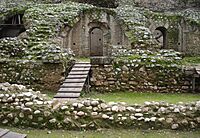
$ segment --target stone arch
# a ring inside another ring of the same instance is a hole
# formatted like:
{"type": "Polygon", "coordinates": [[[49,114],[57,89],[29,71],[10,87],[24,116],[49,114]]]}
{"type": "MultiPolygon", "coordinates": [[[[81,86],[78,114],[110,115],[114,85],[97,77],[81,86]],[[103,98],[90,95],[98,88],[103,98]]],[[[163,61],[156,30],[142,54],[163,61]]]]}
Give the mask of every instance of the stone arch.
{"type": "Polygon", "coordinates": [[[159,48],[168,48],[168,42],[167,38],[168,40],[168,35],[169,23],[167,22],[157,22],[151,21],[151,26],[150,24],[149,28],[152,33],[153,37],[158,43],[161,47],[159,48]]]}
{"type": "Polygon", "coordinates": [[[157,27],[154,32],[154,36],[157,42],[161,44],[161,48],[165,48],[163,49],[167,48],[167,29],[165,27],[161,26],[159,27],[157,27]]]}
{"type": "Polygon", "coordinates": [[[79,21],[72,27],[68,33],[65,38],[66,40],[63,47],[66,48],[71,48],[75,55],[81,57],[87,57],[91,56],[90,35],[91,31],[95,28],[98,28],[102,30],[103,36],[103,56],[109,56],[111,53],[112,45],[126,45],[126,47],[129,43],[128,39],[125,34],[123,29],[121,28],[121,24],[119,24],[117,19],[111,15],[107,13],[102,13],[100,18],[94,18],[89,15],[91,14],[81,14],[79,18],[79,21]]]}
{"type": "Polygon", "coordinates": [[[95,28],[100,28],[103,32],[104,34],[109,33],[108,31],[110,28],[107,23],[101,22],[90,22],[88,23],[89,31],[90,31],[95,28]]]}
{"type": "Polygon", "coordinates": [[[9,37],[16,37],[21,34],[21,33],[25,31],[25,25],[24,27],[22,19],[23,15],[23,14],[17,14],[9,18],[7,18],[4,22],[4,24],[1,24],[0,27],[0,38],[9,37]]]}
{"type": "Polygon", "coordinates": [[[79,20],[73,27],[72,29],[71,27],[66,38],[67,40],[67,47],[71,49],[74,53],[76,56],[81,55],[82,55],[81,50],[81,44],[82,46],[81,41],[82,38],[81,37],[82,32],[81,31],[82,27],[81,25],[81,21],[79,20]]]}

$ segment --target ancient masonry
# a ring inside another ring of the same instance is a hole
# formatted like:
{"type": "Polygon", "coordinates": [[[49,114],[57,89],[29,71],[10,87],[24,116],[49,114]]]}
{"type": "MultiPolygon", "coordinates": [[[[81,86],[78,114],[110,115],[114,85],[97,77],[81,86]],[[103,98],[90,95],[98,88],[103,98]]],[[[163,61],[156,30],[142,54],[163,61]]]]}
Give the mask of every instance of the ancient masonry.
{"type": "Polygon", "coordinates": [[[86,99],[78,100],[74,102],[64,102],[59,104],[55,106],[54,100],[49,101],[47,96],[42,95],[38,90],[37,92],[26,88],[25,86],[21,85],[5,83],[0,83],[0,93],[0,111],[1,115],[0,118],[0,122],[5,126],[13,126],[28,127],[40,129],[48,128],[49,129],[65,129],[72,130],[70,129],[79,130],[87,129],[110,128],[133,128],[150,129],[154,129],[193,130],[200,128],[200,118],[199,114],[200,108],[200,101],[193,102],[189,103],[185,103],[171,104],[164,102],[146,102],[142,105],[135,104],[133,105],[129,105],[122,102],[118,103],[112,102],[107,103],[101,100],[97,99],[86,99]]]}

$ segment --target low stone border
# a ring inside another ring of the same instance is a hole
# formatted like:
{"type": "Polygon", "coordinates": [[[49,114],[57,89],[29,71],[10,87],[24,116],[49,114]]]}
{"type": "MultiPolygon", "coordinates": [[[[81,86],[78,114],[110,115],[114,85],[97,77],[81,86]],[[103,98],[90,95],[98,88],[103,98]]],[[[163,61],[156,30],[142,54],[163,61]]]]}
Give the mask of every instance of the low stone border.
{"type": "Polygon", "coordinates": [[[35,92],[30,89],[26,89],[23,85],[10,85],[7,83],[4,84],[0,84],[0,121],[2,125],[10,126],[31,127],[39,128],[60,129],[86,129],[109,128],[113,128],[117,127],[124,128],[131,128],[154,129],[174,129],[185,130],[196,129],[200,128],[200,101],[188,103],[171,104],[163,102],[146,102],[142,105],[135,104],[133,105],[129,105],[125,103],[116,103],[112,102],[106,103],[101,100],[97,99],[91,99],[79,100],[75,102],[67,102],[62,104],[55,101],[48,101],[44,95],[40,94],[40,92],[35,92]]]}

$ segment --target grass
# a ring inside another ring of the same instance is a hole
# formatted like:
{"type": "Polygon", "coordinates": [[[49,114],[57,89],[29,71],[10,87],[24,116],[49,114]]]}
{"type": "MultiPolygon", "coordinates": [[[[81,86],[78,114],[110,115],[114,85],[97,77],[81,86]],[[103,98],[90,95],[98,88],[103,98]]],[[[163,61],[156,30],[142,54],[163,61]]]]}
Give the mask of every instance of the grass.
{"type": "Polygon", "coordinates": [[[194,138],[199,138],[200,134],[200,131],[192,131],[194,132],[186,131],[181,131],[161,130],[145,130],[121,129],[104,129],[96,131],[76,131],[58,130],[54,130],[49,134],[48,135],[48,130],[26,129],[28,128],[24,129],[13,128],[9,127],[8,129],[19,133],[23,133],[28,135],[28,138],[108,138],[106,137],[113,138],[162,138],[189,138],[187,137],[194,138]]]}
{"type": "Polygon", "coordinates": [[[182,61],[182,63],[187,65],[188,64],[200,64],[200,56],[197,56],[193,57],[184,57],[182,61]]]}
{"type": "Polygon", "coordinates": [[[75,58],[76,61],[83,62],[90,62],[90,58],[86,58],[80,57],[82,58],[75,58]]]}
{"type": "MultiPolygon", "coordinates": [[[[83,94],[81,98],[98,98],[106,101],[107,102],[113,101],[114,102],[125,102],[129,104],[135,104],[133,103],[141,104],[145,102],[146,101],[163,101],[171,103],[186,102],[190,102],[200,100],[200,93],[160,93],[146,92],[140,93],[142,92],[110,92],[106,93],[90,92],[91,93],[83,94]]],[[[43,94],[45,94],[51,99],[55,96],[56,92],[50,91],[44,91],[43,94]]]]}
{"type": "Polygon", "coordinates": [[[57,92],[55,91],[51,91],[45,90],[47,91],[41,91],[42,94],[45,94],[51,99],[55,96],[57,92]]]}
{"type": "Polygon", "coordinates": [[[137,103],[140,104],[144,103],[146,101],[165,101],[170,103],[187,102],[195,101],[200,100],[200,94],[184,93],[178,93],[174,94],[168,93],[155,93],[147,92],[143,93],[135,92],[124,92],[102,93],[92,92],[90,93],[82,96],[85,98],[86,97],[94,98],[98,98],[106,101],[107,102],[113,101],[116,102],[125,102],[131,104],[137,103]]]}

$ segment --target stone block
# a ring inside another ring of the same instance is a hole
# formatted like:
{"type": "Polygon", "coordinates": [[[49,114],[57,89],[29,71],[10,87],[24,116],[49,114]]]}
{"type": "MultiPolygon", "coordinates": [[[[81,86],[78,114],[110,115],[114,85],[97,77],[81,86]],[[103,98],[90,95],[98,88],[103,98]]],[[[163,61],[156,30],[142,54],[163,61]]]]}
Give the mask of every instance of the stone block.
{"type": "Polygon", "coordinates": [[[91,64],[94,65],[107,65],[112,64],[113,58],[104,56],[98,56],[100,57],[96,56],[98,57],[91,57],[91,64]]]}

